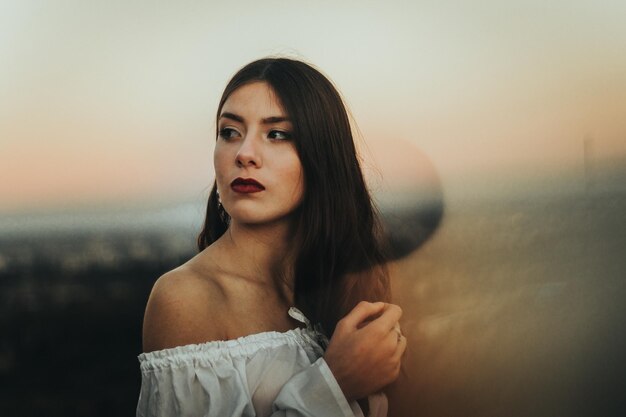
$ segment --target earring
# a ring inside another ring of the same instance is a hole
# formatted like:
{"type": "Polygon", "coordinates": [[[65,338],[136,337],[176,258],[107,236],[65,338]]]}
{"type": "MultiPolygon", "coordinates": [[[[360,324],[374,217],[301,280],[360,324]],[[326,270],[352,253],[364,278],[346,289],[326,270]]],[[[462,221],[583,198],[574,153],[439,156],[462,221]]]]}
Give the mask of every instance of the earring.
{"type": "Polygon", "coordinates": [[[220,191],[216,190],[216,195],[218,203],[218,214],[220,218],[220,219],[223,223],[228,224],[230,220],[230,218],[228,214],[225,210],[222,203],[220,197],[219,192],[220,191]]]}

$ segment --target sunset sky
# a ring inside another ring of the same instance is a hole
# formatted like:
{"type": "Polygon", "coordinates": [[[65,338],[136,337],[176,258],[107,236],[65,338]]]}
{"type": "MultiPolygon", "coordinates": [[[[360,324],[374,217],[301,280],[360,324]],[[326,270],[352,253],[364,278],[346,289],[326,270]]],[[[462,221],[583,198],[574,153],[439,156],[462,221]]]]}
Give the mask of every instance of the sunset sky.
{"type": "Polygon", "coordinates": [[[440,181],[447,196],[461,195],[469,189],[528,186],[563,177],[574,187],[583,171],[583,140],[589,137],[595,166],[626,162],[626,2],[621,0],[585,1],[319,1],[161,2],[149,1],[10,1],[0,2],[0,212],[83,205],[112,205],[134,201],[165,201],[199,199],[212,180],[212,147],[216,104],[226,81],[238,68],[256,58],[277,54],[300,58],[315,64],[338,85],[365,140],[366,167],[379,190],[440,181]]]}

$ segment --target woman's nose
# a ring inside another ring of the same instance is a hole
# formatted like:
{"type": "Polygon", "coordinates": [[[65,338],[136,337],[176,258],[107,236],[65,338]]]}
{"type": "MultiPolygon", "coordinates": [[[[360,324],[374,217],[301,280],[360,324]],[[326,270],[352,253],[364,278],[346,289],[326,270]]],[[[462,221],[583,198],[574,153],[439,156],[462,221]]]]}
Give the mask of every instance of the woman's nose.
{"type": "Polygon", "coordinates": [[[254,135],[249,133],[243,140],[239,149],[236,156],[236,164],[241,167],[249,166],[260,167],[262,162],[261,160],[259,144],[257,139],[254,135]]]}

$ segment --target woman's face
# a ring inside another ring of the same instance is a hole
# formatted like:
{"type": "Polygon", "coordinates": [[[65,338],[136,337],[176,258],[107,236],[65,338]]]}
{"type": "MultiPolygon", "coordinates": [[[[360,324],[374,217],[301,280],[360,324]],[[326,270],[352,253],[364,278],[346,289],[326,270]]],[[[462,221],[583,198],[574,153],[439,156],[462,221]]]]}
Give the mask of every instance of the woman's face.
{"type": "Polygon", "coordinates": [[[233,221],[248,224],[270,223],[287,219],[301,202],[304,191],[302,166],[293,142],[292,126],[278,99],[269,85],[264,82],[253,82],[237,89],[226,100],[221,110],[218,121],[218,136],[214,153],[214,162],[217,186],[222,204],[233,221]]]}

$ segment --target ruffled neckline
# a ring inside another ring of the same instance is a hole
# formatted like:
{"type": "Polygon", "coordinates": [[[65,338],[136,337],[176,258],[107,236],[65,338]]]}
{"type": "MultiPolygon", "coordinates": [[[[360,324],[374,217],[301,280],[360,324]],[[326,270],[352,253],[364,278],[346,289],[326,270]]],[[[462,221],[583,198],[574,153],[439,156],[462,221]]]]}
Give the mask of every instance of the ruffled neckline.
{"type": "Polygon", "coordinates": [[[307,350],[311,350],[321,356],[328,345],[328,338],[320,331],[318,326],[313,326],[303,313],[295,307],[290,307],[287,314],[307,328],[295,328],[284,332],[268,331],[256,333],[228,340],[209,341],[202,343],[184,345],[148,352],[141,353],[138,357],[141,367],[146,368],[159,367],[165,364],[169,365],[185,363],[199,359],[203,361],[214,361],[225,357],[232,359],[242,356],[248,356],[260,350],[285,345],[297,345],[307,350]]]}

